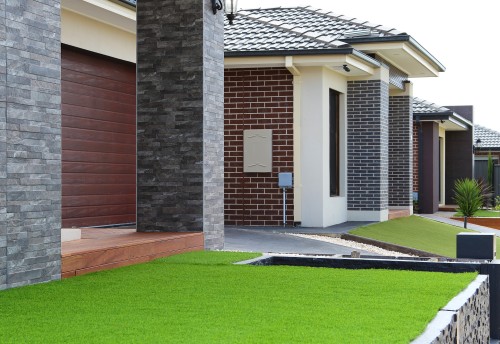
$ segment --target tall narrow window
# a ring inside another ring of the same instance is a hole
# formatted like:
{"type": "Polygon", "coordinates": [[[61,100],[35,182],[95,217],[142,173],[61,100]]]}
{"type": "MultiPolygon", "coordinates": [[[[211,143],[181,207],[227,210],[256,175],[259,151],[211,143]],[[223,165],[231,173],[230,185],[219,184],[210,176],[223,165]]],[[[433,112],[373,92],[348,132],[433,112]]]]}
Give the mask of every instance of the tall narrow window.
{"type": "Polygon", "coordinates": [[[331,89],[329,91],[329,96],[330,114],[329,118],[330,122],[330,165],[330,196],[337,196],[340,194],[339,185],[339,93],[331,89]]]}

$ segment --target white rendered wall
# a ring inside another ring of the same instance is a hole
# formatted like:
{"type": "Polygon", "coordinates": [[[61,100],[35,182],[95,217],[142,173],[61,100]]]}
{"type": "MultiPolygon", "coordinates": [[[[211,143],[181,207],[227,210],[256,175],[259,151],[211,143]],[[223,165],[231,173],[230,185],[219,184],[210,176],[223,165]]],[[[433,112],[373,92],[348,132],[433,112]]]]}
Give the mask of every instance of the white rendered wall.
{"type": "Polygon", "coordinates": [[[115,58],[135,63],[136,61],[136,34],[129,32],[114,26],[109,25],[93,19],[65,9],[61,9],[61,42],[76,47],[115,58]]]}
{"type": "Polygon", "coordinates": [[[346,176],[346,125],[345,121],[346,115],[346,95],[347,83],[344,77],[332,71],[319,67],[311,67],[309,68],[301,68],[301,146],[300,159],[302,185],[301,192],[302,196],[301,201],[302,226],[309,227],[325,227],[347,221],[346,176]],[[340,145],[339,149],[340,155],[340,196],[330,197],[329,178],[329,88],[340,93],[340,145]]]}

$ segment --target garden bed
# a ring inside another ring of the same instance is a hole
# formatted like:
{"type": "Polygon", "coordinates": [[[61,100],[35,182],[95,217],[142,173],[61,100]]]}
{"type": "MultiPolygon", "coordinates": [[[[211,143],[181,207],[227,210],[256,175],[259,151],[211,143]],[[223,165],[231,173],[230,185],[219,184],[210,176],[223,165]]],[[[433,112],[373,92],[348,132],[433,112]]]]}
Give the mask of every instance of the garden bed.
{"type": "MultiPolygon", "coordinates": [[[[474,224],[500,230],[500,218],[488,217],[470,217],[466,219],[469,224],[474,224]]],[[[464,217],[452,217],[451,219],[460,221],[464,221],[464,217]]]]}

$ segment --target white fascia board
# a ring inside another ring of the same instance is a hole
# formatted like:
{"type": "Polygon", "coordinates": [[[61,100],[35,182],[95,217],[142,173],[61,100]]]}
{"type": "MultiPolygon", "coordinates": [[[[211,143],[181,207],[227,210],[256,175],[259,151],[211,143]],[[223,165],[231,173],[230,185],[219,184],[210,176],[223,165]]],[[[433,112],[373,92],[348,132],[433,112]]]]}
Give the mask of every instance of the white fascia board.
{"type": "Polygon", "coordinates": [[[224,57],[224,67],[229,69],[234,68],[251,68],[282,67],[286,67],[286,61],[285,56],[262,56],[260,57],[253,56],[249,57],[224,57]]]}
{"type": "Polygon", "coordinates": [[[108,0],[62,0],[61,7],[65,9],[93,19],[118,28],[131,33],[136,33],[136,11],[108,0]]]}

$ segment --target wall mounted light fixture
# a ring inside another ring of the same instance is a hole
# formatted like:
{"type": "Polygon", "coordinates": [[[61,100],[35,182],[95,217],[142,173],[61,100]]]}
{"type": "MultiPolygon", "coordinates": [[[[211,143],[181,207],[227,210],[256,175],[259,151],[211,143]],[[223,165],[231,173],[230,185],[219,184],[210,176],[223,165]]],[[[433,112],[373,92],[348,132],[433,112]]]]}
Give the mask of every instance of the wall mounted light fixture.
{"type": "Polygon", "coordinates": [[[350,72],[350,69],[347,64],[344,64],[343,67],[344,71],[349,72],[350,72]]]}
{"type": "Polygon", "coordinates": [[[223,9],[222,1],[220,0],[211,0],[213,13],[214,15],[219,11],[223,9]]]}
{"type": "Polygon", "coordinates": [[[237,4],[238,0],[224,0],[224,7],[222,1],[223,0],[211,0],[213,13],[217,15],[217,11],[224,9],[226,16],[229,21],[229,24],[233,25],[233,20],[235,19],[237,10],[237,4]]]}
{"type": "Polygon", "coordinates": [[[473,154],[476,154],[479,149],[481,145],[481,140],[480,138],[476,138],[478,139],[476,140],[474,145],[473,146],[473,154]]]}

